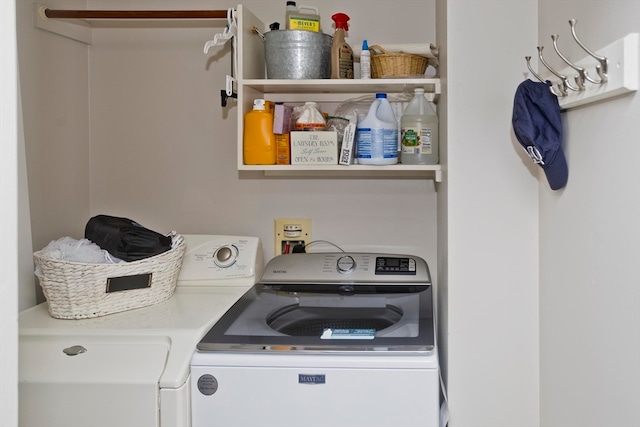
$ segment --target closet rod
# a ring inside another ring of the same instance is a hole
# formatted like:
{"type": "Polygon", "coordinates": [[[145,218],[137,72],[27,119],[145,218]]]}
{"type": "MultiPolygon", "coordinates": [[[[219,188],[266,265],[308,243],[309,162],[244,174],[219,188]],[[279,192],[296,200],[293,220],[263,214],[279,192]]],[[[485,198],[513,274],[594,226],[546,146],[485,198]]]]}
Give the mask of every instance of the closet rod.
{"type": "Polygon", "coordinates": [[[47,18],[74,19],[227,19],[227,10],[164,10],[146,11],[124,10],[57,10],[45,8],[44,13],[47,18]]]}

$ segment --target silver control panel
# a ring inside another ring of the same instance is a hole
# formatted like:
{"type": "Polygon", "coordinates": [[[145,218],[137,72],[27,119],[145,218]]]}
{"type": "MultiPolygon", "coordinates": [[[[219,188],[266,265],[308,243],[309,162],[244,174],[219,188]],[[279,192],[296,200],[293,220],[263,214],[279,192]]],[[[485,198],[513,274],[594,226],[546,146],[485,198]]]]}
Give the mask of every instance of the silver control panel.
{"type": "Polygon", "coordinates": [[[265,267],[260,283],[382,283],[432,283],[427,263],[420,257],[412,255],[396,254],[361,253],[341,253],[313,253],[280,255],[270,260],[265,267]]]}

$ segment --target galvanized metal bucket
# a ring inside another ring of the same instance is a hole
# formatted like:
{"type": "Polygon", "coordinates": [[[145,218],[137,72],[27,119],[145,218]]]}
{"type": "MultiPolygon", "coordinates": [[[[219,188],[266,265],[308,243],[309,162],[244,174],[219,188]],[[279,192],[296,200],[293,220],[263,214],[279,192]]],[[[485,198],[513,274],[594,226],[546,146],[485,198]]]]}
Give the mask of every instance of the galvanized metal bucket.
{"type": "Polygon", "coordinates": [[[331,56],[332,36],[323,33],[301,30],[273,30],[264,34],[265,42],[265,56],[268,79],[328,79],[331,75],[331,56]]]}

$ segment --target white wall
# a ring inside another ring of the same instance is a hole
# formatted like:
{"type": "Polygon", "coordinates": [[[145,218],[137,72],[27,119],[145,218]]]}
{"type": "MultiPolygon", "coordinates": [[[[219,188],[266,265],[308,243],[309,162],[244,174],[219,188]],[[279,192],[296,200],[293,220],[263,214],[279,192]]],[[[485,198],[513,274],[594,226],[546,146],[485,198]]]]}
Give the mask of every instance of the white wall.
{"type": "MultiPolygon", "coordinates": [[[[436,273],[436,192],[432,181],[421,179],[312,179],[266,177],[260,173],[239,173],[236,169],[236,107],[234,99],[225,110],[220,105],[220,92],[231,69],[231,55],[228,47],[211,50],[208,55],[203,54],[204,43],[223,30],[224,20],[201,27],[163,28],[95,28],[90,54],[91,190],[91,214],[104,213],[133,217],[151,228],[189,233],[243,234],[262,237],[267,259],[273,255],[273,220],[279,217],[311,217],[313,238],[331,241],[346,249],[386,246],[388,251],[409,250],[425,257],[436,273]]],[[[412,13],[403,13],[403,24],[388,32],[389,16],[398,12],[398,3],[357,0],[346,2],[333,0],[320,3],[323,31],[332,33],[331,14],[342,11],[351,16],[348,41],[355,47],[366,37],[370,43],[435,41],[434,2],[403,2],[412,13]]],[[[224,9],[237,5],[231,1],[142,1],[127,1],[126,8],[195,8],[224,9]]],[[[267,24],[284,18],[284,3],[251,0],[242,3],[267,24]]],[[[91,1],[92,9],[118,8],[118,1],[91,1]]]]}
{"type": "MultiPolygon", "coordinates": [[[[79,227],[89,215],[89,138],[88,47],[84,44],[34,27],[33,3],[40,3],[53,8],[86,9],[86,0],[56,0],[41,2],[21,0],[16,2],[17,41],[20,70],[21,97],[24,116],[24,151],[26,158],[26,174],[21,164],[21,186],[28,184],[28,195],[21,193],[21,197],[28,197],[28,202],[21,204],[21,209],[28,214],[21,217],[26,223],[21,226],[21,253],[31,253],[32,247],[39,250],[51,240],[66,236],[82,237],[82,231],[79,227]],[[33,236],[28,235],[29,228],[33,236]]],[[[34,276],[27,273],[34,267],[26,265],[21,268],[20,290],[22,309],[30,299],[32,306],[35,283],[34,276]]]]}
{"type": "Polygon", "coordinates": [[[2,148],[0,160],[0,219],[3,225],[3,242],[0,246],[0,313],[0,386],[0,426],[17,426],[18,406],[17,402],[18,364],[17,337],[18,289],[16,285],[18,278],[18,192],[18,168],[18,136],[17,59],[15,11],[15,2],[3,0],[0,4],[0,50],[3,54],[3,65],[0,82],[0,141],[2,148]]]}
{"type": "Polygon", "coordinates": [[[534,426],[539,422],[538,319],[538,208],[536,171],[528,167],[523,151],[512,134],[511,121],[513,98],[517,85],[523,80],[524,48],[536,41],[536,1],[454,1],[448,0],[446,18],[447,168],[447,243],[445,283],[448,307],[447,365],[451,426],[497,427],[534,426]]]}
{"type": "MultiPolygon", "coordinates": [[[[563,113],[565,135],[563,143],[569,166],[569,182],[564,190],[552,193],[544,183],[540,186],[540,262],[541,270],[540,293],[541,424],[545,426],[640,426],[640,125],[640,95],[634,94],[579,108],[563,113]]],[[[640,32],[640,3],[636,1],[603,1],[579,2],[539,1],[539,44],[551,46],[550,34],[558,33],[560,46],[577,60],[587,56],[572,40],[567,19],[577,18],[576,32],[587,46],[596,51],[631,32],[640,32]]],[[[556,59],[550,49],[549,58],[556,59]]]]}

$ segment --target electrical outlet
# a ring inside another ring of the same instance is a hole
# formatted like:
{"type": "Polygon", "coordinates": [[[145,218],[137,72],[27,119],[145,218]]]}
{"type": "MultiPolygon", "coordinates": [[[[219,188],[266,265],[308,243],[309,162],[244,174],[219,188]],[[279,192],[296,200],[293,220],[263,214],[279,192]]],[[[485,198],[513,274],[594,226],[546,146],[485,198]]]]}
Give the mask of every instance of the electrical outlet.
{"type": "Polygon", "coordinates": [[[277,218],[275,220],[275,232],[274,236],[275,248],[275,255],[278,255],[292,253],[295,246],[300,245],[304,246],[311,241],[311,219],[277,218]]]}

